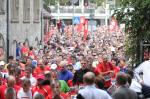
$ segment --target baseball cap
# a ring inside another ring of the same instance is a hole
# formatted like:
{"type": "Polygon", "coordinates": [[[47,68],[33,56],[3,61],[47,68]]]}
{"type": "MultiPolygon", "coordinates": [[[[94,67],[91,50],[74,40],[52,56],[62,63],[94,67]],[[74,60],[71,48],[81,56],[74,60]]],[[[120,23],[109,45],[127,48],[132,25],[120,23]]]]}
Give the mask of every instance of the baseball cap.
{"type": "Polygon", "coordinates": [[[0,65],[4,65],[6,63],[4,61],[0,61],[0,65]]]}
{"type": "Polygon", "coordinates": [[[37,76],[37,80],[41,79],[44,80],[44,78],[45,78],[43,74],[40,74],[37,76]]]}
{"type": "Polygon", "coordinates": [[[55,70],[57,67],[57,65],[56,64],[52,64],[51,67],[51,69],[55,70]]]}

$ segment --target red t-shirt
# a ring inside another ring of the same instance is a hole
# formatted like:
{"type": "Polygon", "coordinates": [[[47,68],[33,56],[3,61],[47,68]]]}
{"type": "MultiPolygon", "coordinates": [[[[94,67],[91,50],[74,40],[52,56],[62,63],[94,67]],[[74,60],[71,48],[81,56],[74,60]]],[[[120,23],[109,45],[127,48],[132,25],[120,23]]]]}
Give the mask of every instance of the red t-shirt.
{"type": "Polygon", "coordinates": [[[26,47],[22,47],[21,50],[22,54],[28,54],[29,49],[26,47]]]}
{"type": "Polygon", "coordinates": [[[70,99],[71,98],[69,94],[65,93],[60,93],[60,95],[62,98],[63,99],[70,99]]]}
{"type": "MultiPolygon", "coordinates": [[[[3,84],[5,85],[0,86],[0,99],[5,99],[5,92],[7,88],[7,84],[3,84]]],[[[16,92],[16,97],[18,92],[19,91],[20,87],[16,85],[14,85],[14,88],[16,92]]]]}
{"type": "MultiPolygon", "coordinates": [[[[99,63],[97,67],[95,68],[95,72],[97,75],[101,73],[113,70],[113,67],[111,63],[109,62],[105,63],[99,63]]],[[[109,76],[108,77],[109,74],[110,73],[103,75],[103,76],[105,80],[105,87],[107,88],[111,86],[111,80],[109,76]]]]}
{"type": "Polygon", "coordinates": [[[46,85],[44,86],[40,86],[42,87],[36,86],[32,88],[33,96],[35,92],[41,93],[45,98],[46,99],[51,99],[53,95],[52,90],[50,87],[51,86],[46,85]]]}
{"type": "Polygon", "coordinates": [[[49,66],[45,66],[42,70],[40,67],[36,67],[36,69],[34,71],[34,75],[37,75],[42,74],[46,71],[50,71],[50,67],[49,66]]]}

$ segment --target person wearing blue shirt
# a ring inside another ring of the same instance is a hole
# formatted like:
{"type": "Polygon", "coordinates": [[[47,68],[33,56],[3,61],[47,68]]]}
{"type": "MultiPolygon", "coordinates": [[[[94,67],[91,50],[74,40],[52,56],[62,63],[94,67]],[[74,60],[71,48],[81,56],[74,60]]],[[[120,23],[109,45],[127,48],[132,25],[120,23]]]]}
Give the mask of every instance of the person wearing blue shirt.
{"type": "Polygon", "coordinates": [[[67,82],[69,81],[67,80],[72,80],[73,78],[73,73],[71,71],[67,70],[67,66],[66,68],[67,64],[67,61],[61,61],[59,65],[60,67],[60,72],[58,74],[58,78],[59,80],[63,80],[67,82]]]}

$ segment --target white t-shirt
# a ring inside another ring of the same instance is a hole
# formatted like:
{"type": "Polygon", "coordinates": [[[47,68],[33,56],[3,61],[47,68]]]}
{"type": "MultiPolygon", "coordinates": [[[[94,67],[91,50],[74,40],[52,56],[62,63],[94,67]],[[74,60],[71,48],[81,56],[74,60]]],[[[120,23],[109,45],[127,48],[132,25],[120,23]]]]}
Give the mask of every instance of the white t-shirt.
{"type": "Polygon", "coordinates": [[[111,47],[111,51],[115,52],[115,47],[111,47]]]}
{"type": "Polygon", "coordinates": [[[140,83],[139,83],[134,79],[132,79],[132,82],[129,88],[132,90],[135,90],[133,91],[141,93],[142,91],[142,87],[140,83]]]}
{"type": "MultiPolygon", "coordinates": [[[[31,75],[29,79],[30,79],[31,85],[31,86],[35,86],[37,82],[36,78],[31,75]]],[[[21,79],[23,80],[23,79],[27,77],[23,76],[21,79]]]]}
{"type": "Polygon", "coordinates": [[[28,92],[24,92],[22,87],[18,92],[17,97],[17,99],[32,99],[32,93],[30,89],[28,92]]]}
{"type": "Polygon", "coordinates": [[[139,75],[139,73],[142,73],[143,71],[143,80],[144,84],[147,84],[145,85],[150,86],[150,78],[149,80],[150,74],[150,60],[146,61],[142,63],[135,69],[136,76],[140,81],[141,79],[139,75]]]}

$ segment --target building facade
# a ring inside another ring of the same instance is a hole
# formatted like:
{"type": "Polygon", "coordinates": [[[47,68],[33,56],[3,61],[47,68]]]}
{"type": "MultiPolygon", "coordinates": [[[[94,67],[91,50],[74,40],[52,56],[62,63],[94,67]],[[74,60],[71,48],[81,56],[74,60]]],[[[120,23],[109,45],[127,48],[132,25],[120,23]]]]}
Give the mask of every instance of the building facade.
{"type": "Polygon", "coordinates": [[[66,5],[64,6],[59,4],[59,3],[55,5],[51,5],[49,6],[51,9],[51,14],[53,17],[53,19],[57,20],[62,19],[67,21],[70,20],[70,25],[73,17],[78,17],[83,16],[87,19],[91,19],[91,18],[97,21],[98,23],[98,25],[103,25],[108,24],[105,22],[108,22],[109,18],[111,15],[111,10],[115,8],[115,1],[117,0],[107,0],[103,3],[102,4],[101,6],[97,6],[96,4],[90,3],[90,0],[77,0],[79,1],[75,4],[74,8],[72,5],[66,5]]]}
{"type": "MultiPolygon", "coordinates": [[[[42,14],[41,16],[42,4],[43,6],[42,0],[0,0],[0,37],[2,36],[4,40],[4,44],[2,44],[6,46],[3,46],[5,50],[5,54],[8,46],[7,47],[7,42],[9,39],[9,55],[17,56],[16,55],[16,47],[17,43],[22,42],[27,42],[29,46],[31,45],[36,47],[41,39],[42,34],[41,27],[42,27],[41,20],[42,14]],[[9,36],[8,34],[9,32],[9,36]]],[[[0,43],[3,42],[0,38],[0,43]]],[[[0,46],[1,48],[1,44],[0,46]]]]}

